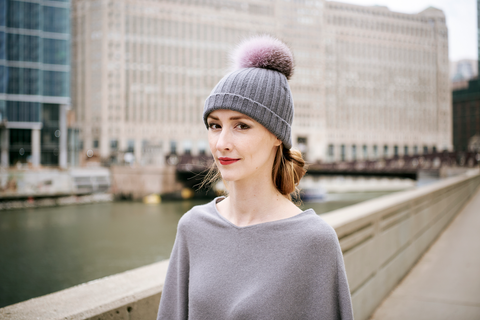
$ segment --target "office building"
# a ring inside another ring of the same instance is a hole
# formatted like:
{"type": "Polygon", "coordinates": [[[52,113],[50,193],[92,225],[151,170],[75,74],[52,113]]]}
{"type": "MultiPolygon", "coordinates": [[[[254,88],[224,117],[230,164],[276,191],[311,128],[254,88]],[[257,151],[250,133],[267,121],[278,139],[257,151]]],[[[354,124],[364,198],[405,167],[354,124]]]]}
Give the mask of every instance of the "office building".
{"type": "Polygon", "coordinates": [[[241,39],[255,34],[266,33],[279,37],[292,47],[296,61],[295,74],[290,82],[295,103],[295,116],[293,134],[294,147],[303,151],[309,161],[333,161],[398,155],[451,148],[451,121],[448,60],[447,30],[443,13],[439,10],[431,8],[417,14],[394,13],[384,7],[367,7],[324,1],[186,1],[74,0],[72,7],[73,28],[72,59],[72,99],[83,145],[83,159],[96,156],[106,161],[121,162],[134,155],[135,162],[146,165],[163,165],[166,154],[196,154],[207,152],[206,130],[201,120],[204,99],[229,68],[228,53],[241,39]]]}
{"type": "Polygon", "coordinates": [[[70,65],[70,0],[50,1],[34,0],[30,1],[0,0],[0,116],[1,138],[1,163],[4,167],[27,162],[34,166],[45,165],[66,166],[67,160],[66,140],[67,142],[66,113],[70,103],[69,95],[70,65]]]}
{"type": "Polygon", "coordinates": [[[448,53],[448,34],[443,12],[434,8],[429,8],[417,14],[408,14],[393,12],[382,6],[366,7],[336,2],[326,2],[325,71],[325,102],[328,146],[326,159],[330,161],[364,159],[418,154],[452,149],[451,101],[448,53]]]}
{"type": "MultiPolygon", "coordinates": [[[[452,92],[453,130],[453,140],[454,150],[458,152],[479,152],[479,147],[478,146],[480,139],[480,82],[478,77],[467,82],[467,85],[452,92]]],[[[480,49],[480,18],[477,21],[477,34],[478,46],[480,49]]],[[[477,16],[480,16],[480,0],[477,0],[477,16]]],[[[480,58],[480,51],[478,51],[478,58],[480,58]]],[[[477,74],[478,76],[478,70],[475,70],[477,74]]],[[[477,63],[477,68],[480,67],[477,63]]]]}

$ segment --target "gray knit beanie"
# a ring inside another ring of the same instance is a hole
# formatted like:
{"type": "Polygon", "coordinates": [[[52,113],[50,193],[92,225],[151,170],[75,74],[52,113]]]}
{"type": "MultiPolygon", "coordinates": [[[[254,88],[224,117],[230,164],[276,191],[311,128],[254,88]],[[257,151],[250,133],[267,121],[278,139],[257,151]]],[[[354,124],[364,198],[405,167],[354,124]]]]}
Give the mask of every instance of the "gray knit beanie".
{"type": "Polygon", "coordinates": [[[234,71],[222,78],[205,101],[203,116],[205,124],[208,129],[207,116],[216,109],[228,109],[243,113],[260,123],[282,141],[287,150],[292,147],[291,128],[294,112],[294,106],[290,88],[287,81],[293,73],[293,55],[287,46],[280,41],[269,36],[258,36],[242,42],[233,55],[234,71]]]}

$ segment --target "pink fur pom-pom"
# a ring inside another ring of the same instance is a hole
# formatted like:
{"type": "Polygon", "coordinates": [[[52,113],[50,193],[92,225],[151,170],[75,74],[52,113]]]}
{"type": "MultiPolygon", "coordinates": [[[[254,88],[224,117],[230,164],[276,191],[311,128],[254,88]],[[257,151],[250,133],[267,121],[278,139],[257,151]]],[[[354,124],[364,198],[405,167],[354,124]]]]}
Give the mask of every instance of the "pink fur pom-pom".
{"type": "Polygon", "coordinates": [[[247,39],[240,43],[232,55],[233,66],[235,70],[245,68],[261,68],[275,70],[283,73],[288,80],[293,75],[294,65],[293,55],[289,48],[281,41],[268,35],[260,35],[247,39]]]}

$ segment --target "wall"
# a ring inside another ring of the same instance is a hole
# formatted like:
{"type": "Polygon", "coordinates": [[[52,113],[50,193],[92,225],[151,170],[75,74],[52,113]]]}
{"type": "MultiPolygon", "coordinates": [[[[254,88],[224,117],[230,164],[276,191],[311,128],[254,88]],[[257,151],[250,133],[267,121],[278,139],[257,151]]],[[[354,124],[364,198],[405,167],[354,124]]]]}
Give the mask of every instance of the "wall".
{"type": "Polygon", "coordinates": [[[38,169],[34,170],[28,169],[6,169],[2,168],[0,171],[0,199],[10,199],[30,197],[49,197],[86,194],[98,192],[105,192],[109,190],[110,186],[110,173],[108,169],[104,168],[72,168],[68,170],[54,169],[38,169]]]}
{"type": "Polygon", "coordinates": [[[153,167],[140,167],[118,166],[111,166],[112,184],[112,191],[115,196],[122,196],[134,199],[139,199],[150,194],[163,194],[167,193],[180,192],[183,186],[182,183],[177,181],[176,177],[175,166],[153,167]]]}
{"type": "MultiPolygon", "coordinates": [[[[404,276],[478,188],[480,184],[480,174],[477,169],[466,174],[448,179],[419,189],[397,193],[368,201],[323,215],[324,219],[333,226],[338,234],[344,256],[356,320],[366,320],[380,303],[404,276]]],[[[13,319],[17,320],[38,318],[43,319],[89,319],[94,320],[115,319],[155,319],[164,279],[168,265],[168,260],[157,263],[94,281],[61,291],[0,309],[0,318],[7,320],[13,319]]]]}

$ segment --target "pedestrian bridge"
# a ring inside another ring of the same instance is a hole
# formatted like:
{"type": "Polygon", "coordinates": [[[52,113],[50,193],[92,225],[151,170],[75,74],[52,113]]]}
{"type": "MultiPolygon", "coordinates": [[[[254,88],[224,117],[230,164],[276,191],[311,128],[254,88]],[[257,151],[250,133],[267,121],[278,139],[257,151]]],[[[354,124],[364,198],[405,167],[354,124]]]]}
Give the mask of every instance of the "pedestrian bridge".
{"type": "MultiPolygon", "coordinates": [[[[439,236],[449,226],[455,215],[461,217],[465,215],[464,211],[469,210],[469,217],[475,217],[472,223],[479,222],[480,209],[472,209],[470,202],[480,203],[480,170],[474,169],[465,174],[444,180],[428,186],[385,196],[331,212],[322,216],[337,232],[344,257],[353,303],[355,319],[359,320],[376,319],[386,319],[382,315],[397,313],[408,308],[414,313],[421,308],[413,302],[420,294],[415,295],[417,283],[424,284],[429,282],[416,281],[422,276],[422,272],[415,272],[404,278],[439,236]],[[412,274],[417,277],[410,281],[412,274]],[[400,287],[396,286],[405,278],[400,287]],[[392,295],[385,299],[393,291],[392,295]]],[[[155,319],[168,264],[168,260],[157,263],[87,283],[0,309],[0,319],[89,319],[93,320],[114,319],[155,319]]],[[[461,279],[472,282],[478,298],[478,271],[475,278],[457,268],[454,272],[443,271],[442,276],[432,281],[457,282],[461,279]]],[[[449,246],[440,246],[441,253],[436,256],[455,255],[455,260],[464,255],[472,255],[475,251],[452,252],[449,246]]],[[[478,319],[480,311],[477,298],[477,305],[470,309],[471,319],[478,319]]],[[[433,319],[438,317],[416,317],[411,314],[402,319],[433,319]]],[[[445,303],[442,309],[456,308],[456,305],[445,303]]],[[[480,270],[480,265],[475,265],[468,270],[480,270]]],[[[473,228],[478,231],[479,224],[473,228]]],[[[462,233],[456,238],[462,238],[462,233]]]]}

